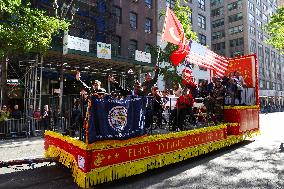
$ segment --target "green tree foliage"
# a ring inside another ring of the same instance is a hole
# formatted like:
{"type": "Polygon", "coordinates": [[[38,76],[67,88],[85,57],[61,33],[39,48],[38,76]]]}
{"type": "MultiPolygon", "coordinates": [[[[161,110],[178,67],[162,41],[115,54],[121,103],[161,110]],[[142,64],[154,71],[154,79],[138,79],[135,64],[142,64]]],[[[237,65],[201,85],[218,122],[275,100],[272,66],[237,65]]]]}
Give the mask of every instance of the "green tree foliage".
{"type": "Polygon", "coordinates": [[[280,7],[282,8],[278,8],[277,13],[271,16],[270,20],[265,27],[265,30],[268,34],[270,38],[266,41],[267,43],[272,45],[277,49],[283,53],[284,45],[284,7],[280,7]]]}
{"type": "Polygon", "coordinates": [[[18,52],[31,52],[44,53],[48,49],[50,45],[52,40],[52,36],[56,34],[61,30],[68,30],[69,23],[63,20],[61,20],[55,17],[48,16],[45,11],[40,10],[35,8],[31,8],[31,3],[22,3],[18,0],[5,0],[0,2],[0,18],[4,21],[0,23],[0,55],[8,57],[11,53],[18,52]]]}
{"type": "Polygon", "coordinates": [[[0,0],[0,59],[2,66],[2,77],[1,88],[3,96],[2,97],[4,103],[7,103],[7,84],[6,86],[7,78],[7,63],[8,59],[11,55],[18,54],[22,54],[32,52],[43,55],[43,53],[49,48],[52,41],[52,36],[53,36],[62,30],[68,30],[69,23],[56,17],[47,16],[46,12],[32,7],[28,0],[24,1],[18,0],[0,0]]]}
{"type": "MultiPolygon", "coordinates": [[[[198,39],[196,33],[192,31],[191,23],[190,19],[191,15],[191,11],[189,6],[185,6],[181,5],[183,3],[179,0],[177,0],[173,9],[174,12],[183,27],[187,39],[191,39],[195,41],[199,40],[198,39]]],[[[169,64],[163,68],[160,68],[161,72],[160,72],[164,77],[165,80],[168,80],[181,82],[182,78],[181,75],[177,74],[176,69],[177,68],[171,65],[173,64],[169,64]]],[[[169,42],[165,48],[165,49],[161,50],[158,62],[162,62],[164,61],[169,62],[169,58],[173,51],[175,51],[178,47],[179,46],[170,43],[169,42]]],[[[157,57],[159,51],[159,47],[153,46],[151,49],[151,53],[153,57],[157,57]]],[[[160,19],[164,18],[166,12],[164,9],[164,11],[160,13],[160,19]]],[[[181,0],[186,4],[187,4],[187,1],[181,0]]]]}

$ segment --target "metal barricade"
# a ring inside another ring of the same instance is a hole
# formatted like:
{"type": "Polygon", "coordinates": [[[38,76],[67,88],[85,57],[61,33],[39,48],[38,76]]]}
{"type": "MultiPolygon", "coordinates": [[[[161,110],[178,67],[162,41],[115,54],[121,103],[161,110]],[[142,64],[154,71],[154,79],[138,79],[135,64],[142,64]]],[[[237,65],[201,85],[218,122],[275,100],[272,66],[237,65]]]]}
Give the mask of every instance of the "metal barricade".
{"type": "Polygon", "coordinates": [[[0,134],[1,138],[11,138],[22,137],[26,137],[28,134],[28,128],[26,124],[25,125],[25,121],[22,117],[21,119],[8,119],[3,122],[0,123],[0,134]]]}

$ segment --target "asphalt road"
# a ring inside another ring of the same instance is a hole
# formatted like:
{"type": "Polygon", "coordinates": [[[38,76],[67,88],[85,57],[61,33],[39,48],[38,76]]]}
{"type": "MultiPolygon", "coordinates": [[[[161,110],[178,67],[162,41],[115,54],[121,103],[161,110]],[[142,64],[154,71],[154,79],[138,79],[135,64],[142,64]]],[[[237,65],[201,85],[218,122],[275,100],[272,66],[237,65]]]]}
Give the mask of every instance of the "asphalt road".
{"type": "MultiPolygon", "coordinates": [[[[284,188],[284,152],[279,149],[280,144],[284,141],[283,130],[284,132],[284,113],[274,113],[260,116],[261,124],[260,124],[262,135],[257,137],[250,141],[246,141],[229,148],[179,163],[151,171],[140,175],[134,176],[94,187],[99,189],[108,188],[122,189],[129,188],[137,189],[144,188],[154,189],[171,188],[195,188],[202,189],[208,188],[212,189],[223,188],[258,188],[277,189],[284,188]]],[[[78,188],[73,182],[70,171],[62,166],[53,164],[37,164],[35,169],[27,166],[9,168],[4,171],[4,168],[0,169],[0,188],[41,188],[45,189],[62,188],[78,188]]],[[[35,148],[41,148],[38,141],[29,143],[31,148],[35,142],[35,148]]],[[[0,142],[0,153],[2,153],[1,148],[4,144],[0,142]]],[[[20,150],[25,150],[23,145],[20,150]]],[[[10,153],[15,153],[12,149],[10,153]]],[[[41,155],[39,154],[33,153],[33,155],[41,155]]],[[[10,154],[7,150],[6,154],[10,154]]]]}

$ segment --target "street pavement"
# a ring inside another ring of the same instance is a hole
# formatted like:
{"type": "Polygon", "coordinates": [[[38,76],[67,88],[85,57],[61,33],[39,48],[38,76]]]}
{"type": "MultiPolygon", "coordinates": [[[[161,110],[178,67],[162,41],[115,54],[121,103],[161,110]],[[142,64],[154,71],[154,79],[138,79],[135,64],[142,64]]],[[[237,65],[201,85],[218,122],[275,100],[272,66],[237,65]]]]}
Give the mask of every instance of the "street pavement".
{"type": "Polygon", "coordinates": [[[43,157],[44,150],[43,145],[44,147],[44,141],[42,137],[35,137],[33,138],[12,139],[8,140],[0,140],[0,152],[1,156],[0,157],[0,161],[7,161],[25,159],[39,158],[43,157]]]}
{"type": "MultiPolygon", "coordinates": [[[[231,147],[199,157],[193,158],[183,162],[150,171],[143,174],[100,185],[93,187],[101,189],[106,188],[123,189],[127,188],[140,189],[145,188],[149,189],[176,188],[221,189],[225,188],[232,189],[237,188],[284,189],[284,150],[279,149],[281,143],[284,143],[284,138],[283,134],[284,128],[284,113],[273,113],[269,114],[261,114],[260,119],[261,135],[253,139],[231,147]]],[[[70,170],[54,163],[43,163],[36,165],[34,168],[27,166],[7,168],[0,168],[0,188],[44,188],[48,189],[59,188],[78,188],[73,182],[70,170]]],[[[2,141],[0,143],[0,160],[8,160],[12,158],[20,158],[23,151],[25,157],[42,157],[43,145],[42,139],[39,138],[28,141],[23,140],[20,142],[15,141],[6,143],[2,141]],[[13,148],[8,148],[11,143],[13,148]]]]}

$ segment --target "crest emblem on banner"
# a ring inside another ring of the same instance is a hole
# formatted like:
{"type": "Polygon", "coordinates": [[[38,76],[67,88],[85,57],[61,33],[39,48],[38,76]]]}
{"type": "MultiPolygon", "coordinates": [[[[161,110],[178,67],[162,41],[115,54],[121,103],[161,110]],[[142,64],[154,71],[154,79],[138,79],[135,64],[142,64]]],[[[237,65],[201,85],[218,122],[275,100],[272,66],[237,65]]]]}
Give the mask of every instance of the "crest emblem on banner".
{"type": "Polygon", "coordinates": [[[120,131],[124,130],[124,129],[127,124],[127,109],[123,106],[115,106],[109,111],[108,118],[109,125],[116,131],[120,131]]]}

